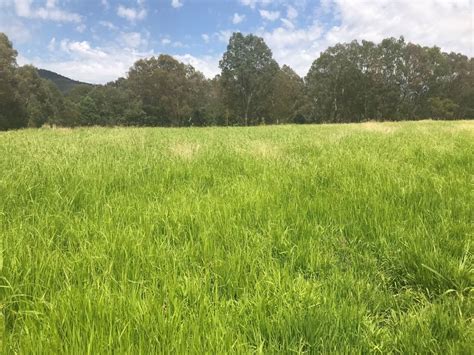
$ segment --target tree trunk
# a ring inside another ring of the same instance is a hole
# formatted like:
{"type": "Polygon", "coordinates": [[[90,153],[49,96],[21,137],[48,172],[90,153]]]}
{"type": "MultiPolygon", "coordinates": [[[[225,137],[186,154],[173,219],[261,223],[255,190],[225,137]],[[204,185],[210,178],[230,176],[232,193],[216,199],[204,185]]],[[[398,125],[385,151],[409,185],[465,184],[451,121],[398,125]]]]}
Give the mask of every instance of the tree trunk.
{"type": "Polygon", "coordinates": [[[244,116],[245,122],[245,126],[248,126],[248,113],[250,105],[252,98],[252,93],[251,93],[248,98],[247,100],[245,112],[245,118],[244,116]]]}

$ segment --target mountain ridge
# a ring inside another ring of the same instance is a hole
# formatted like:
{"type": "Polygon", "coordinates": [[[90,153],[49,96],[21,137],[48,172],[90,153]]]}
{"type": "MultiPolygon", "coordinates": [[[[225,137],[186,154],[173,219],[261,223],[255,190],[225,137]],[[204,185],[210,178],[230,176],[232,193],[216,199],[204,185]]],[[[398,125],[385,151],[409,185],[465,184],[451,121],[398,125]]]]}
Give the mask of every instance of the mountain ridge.
{"type": "Polygon", "coordinates": [[[79,81],[71,79],[67,77],[52,71],[44,69],[38,69],[38,73],[41,78],[52,81],[58,88],[63,94],[65,94],[72,90],[75,87],[82,85],[93,86],[93,84],[79,81]]]}

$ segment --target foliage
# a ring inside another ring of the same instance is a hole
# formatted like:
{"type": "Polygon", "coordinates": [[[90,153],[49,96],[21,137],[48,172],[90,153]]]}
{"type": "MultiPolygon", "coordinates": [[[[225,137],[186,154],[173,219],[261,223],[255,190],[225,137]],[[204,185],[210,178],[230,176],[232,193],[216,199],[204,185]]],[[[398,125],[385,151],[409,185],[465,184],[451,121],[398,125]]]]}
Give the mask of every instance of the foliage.
{"type": "Polygon", "coordinates": [[[230,107],[238,118],[243,118],[243,125],[259,123],[259,119],[264,118],[266,114],[265,100],[271,93],[274,85],[273,79],[278,70],[278,65],[272,57],[272,52],[261,38],[251,34],[245,36],[240,33],[234,33],[231,37],[225,53],[219,64],[222,71],[221,76],[222,84],[225,94],[225,99],[226,105],[230,107]]]}
{"type": "Polygon", "coordinates": [[[82,126],[172,126],[247,125],[293,123],[323,123],[361,122],[371,120],[413,120],[426,118],[447,119],[474,118],[474,84],[473,59],[457,53],[444,53],[437,47],[424,47],[407,42],[402,38],[388,38],[377,44],[367,41],[338,44],[325,50],[314,62],[304,79],[285,64],[280,68],[263,39],[251,34],[234,33],[220,63],[221,73],[212,79],[207,79],[192,66],[180,62],[168,55],[138,60],[130,69],[126,77],[104,85],[89,85],[71,81],[48,72],[47,76],[60,84],[65,91],[64,96],[51,81],[42,79],[33,66],[17,67],[16,53],[5,34],[0,34],[0,130],[27,127],[39,127],[45,124],[71,127],[82,126]]]}
{"type": "Polygon", "coordinates": [[[19,82],[19,90],[21,93],[27,113],[28,127],[40,127],[48,121],[55,121],[62,114],[63,102],[62,96],[58,90],[52,82],[40,78],[36,69],[32,65],[27,65],[17,69],[17,74],[19,82]]]}
{"type": "Polygon", "coordinates": [[[403,38],[397,39],[391,38],[383,40],[379,45],[364,40],[361,44],[356,41],[346,44],[339,44],[324,51],[313,64],[306,78],[306,87],[310,108],[311,122],[358,122],[372,119],[379,120],[395,120],[428,118],[434,112],[439,118],[440,110],[433,107],[443,101],[445,105],[452,103],[446,113],[451,117],[466,117],[473,118],[472,114],[467,114],[473,106],[464,97],[473,97],[474,74],[471,66],[472,60],[464,56],[443,53],[437,48],[427,48],[405,42],[403,38]],[[453,86],[463,87],[453,96],[453,86]]]}
{"type": "Polygon", "coordinates": [[[27,117],[26,112],[18,87],[18,80],[16,76],[16,70],[17,66],[16,61],[17,52],[13,49],[12,44],[8,39],[5,34],[0,33],[0,130],[4,130],[23,127],[27,125],[27,117]]]}

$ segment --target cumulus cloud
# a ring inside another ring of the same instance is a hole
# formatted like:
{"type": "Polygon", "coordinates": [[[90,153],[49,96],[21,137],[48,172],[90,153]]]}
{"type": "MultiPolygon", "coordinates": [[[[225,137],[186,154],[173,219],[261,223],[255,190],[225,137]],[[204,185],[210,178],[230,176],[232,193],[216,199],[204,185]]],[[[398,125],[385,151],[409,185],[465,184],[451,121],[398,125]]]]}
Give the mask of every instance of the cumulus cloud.
{"type": "Polygon", "coordinates": [[[259,12],[262,18],[269,21],[273,21],[277,20],[280,16],[280,12],[278,11],[272,11],[264,10],[260,10],[259,12]]]}
{"type": "Polygon", "coordinates": [[[231,36],[234,31],[232,30],[222,30],[218,32],[215,32],[213,35],[219,42],[224,43],[228,43],[231,36]]]}
{"type": "Polygon", "coordinates": [[[76,80],[93,83],[102,84],[116,79],[125,75],[136,60],[153,55],[154,53],[150,51],[141,51],[131,47],[138,42],[133,42],[134,36],[129,36],[130,46],[123,46],[124,37],[121,36],[119,43],[112,43],[104,47],[96,47],[87,41],[77,41],[66,39],[62,40],[57,44],[55,39],[51,47],[53,51],[51,58],[40,58],[36,57],[30,58],[19,56],[18,61],[20,65],[27,64],[32,64],[40,68],[51,70],[76,80]]]}
{"type": "MultiPolygon", "coordinates": [[[[93,83],[102,84],[115,80],[126,75],[129,69],[137,60],[160,55],[152,50],[138,50],[137,46],[143,45],[143,35],[138,35],[135,33],[122,33],[121,39],[115,43],[111,43],[104,47],[96,47],[87,41],[77,41],[65,39],[58,43],[54,37],[50,42],[54,60],[45,60],[41,58],[27,58],[23,56],[19,56],[18,61],[20,65],[28,64],[32,64],[40,68],[51,70],[76,80],[93,83]],[[123,46],[123,41],[129,41],[129,45],[123,46]]],[[[178,55],[170,54],[177,59],[187,64],[191,64],[209,78],[214,77],[218,72],[218,63],[221,56],[195,56],[190,54],[178,55]]]]}
{"type": "Polygon", "coordinates": [[[425,0],[399,0],[395,1],[387,0],[370,1],[366,0],[325,0],[311,10],[315,13],[337,19],[337,24],[329,25],[322,22],[315,22],[308,26],[297,26],[295,19],[298,14],[287,8],[287,19],[281,19],[283,25],[268,31],[260,29],[257,34],[263,37],[273,52],[274,56],[280,64],[288,64],[301,75],[306,75],[313,61],[328,47],[337,43],[363,39],[379,42],[384,38],[404,36],[407,41],[429,46],[438,45],[445,51],[455,51],[470,55],[474,55],[473,23],[474,9],[470,4],[469,0],[451,0],[447,1],[425,0]]]}
{"type": "Polygon", "coordinates": [[[109,4],[108,0],[101,0],[101,3],[103,7],[107,10],[110,8],[110,4],[109,4]]]}
{"type": "Polygon", "coordinates": [[[124,44],[129,48],[133,48],[133,49],[148,45],[148,39],[143,37],[141,33],[137,32],[129,32],[127,33],[122,33],[121,35],[121,39],[124,44]]]}
{"type": "Polygon", "coordinates": [[[183,6],[183,2],[182,4],[181,0],[172,0],[171,2],[171,6],[174,8],[179,8],[183,6]]]}
{"type": "Polygon", "coordinates": [[[261,6],[265,6],[271,3],[273,1],[271,0],[240,0],[240,3],[243,5],[251,7],[253,10],[257,5],[261,6]]]}
{"type": "Polygon", "coordinates": [[[285,64],[290,65],[299,75],[305,75],[311,64],[317,57],[321,51],[325,49],[326,42],[323,37],[324,30],[322,26],[316,23],[306,28],[296,28],[289,22],[291,25],[286,24],[271,31],[260,31],[258,34],[263,37],[266,42],[272,50],[275,58],[281,64],[285,64]]]}
{"type": "Polygon", "coordinates": [[[69,54],[77,55],[77,57],[85,59],[102,59],[107,57],[107,55],[104,51],[99,48],[92,48],[88,41],[73,41],[65,39],[60,42],[60,49],[65,52],[69,54]]]}
{"type": "Polygon", "coordinates": [[[32,34],[29,28],[21,21],[15,18],[13,18],[0,14],[0,31],[6,34],[12,42],[23,43],[27,42],[32,38],[32,34]]]}
{"type": "Polygon", "coordinates": [[[245,15],[241,15],[237,13],[234,13],[232,20],[232,23],[235,25],[240,23],[245,19],[245,15]]]}
{"type": "Polygon", "coordinates": [[[332,6],[335,15],[340,18],[340,25],[330,29],[327,34],[327,39],[331,42],[348,41],[352,39],[364,39],[378,41],[385,37],[404,35],[407,40],[429,46],[438,45],[447,50],[455,50],[473,55],[473,29],[474,8],[470,0],[447,0],[443,1],[431,0],[399,0],[395,1],[387,0],[370,1],[366,0],[332,0],[332,6]]]}
{"type": "MultiPolygon", "coordinates": [[[[240,4],[255,8],[255,13],[263,17],[274,12],[279,12],[273,21],[272,27],[257,29],[256,34],[263,37],[271,49],[276,59],[281,65],[288,64],[300,75],[305,75],[313,62],[326,48],[340,42],[365,39],[377,42],[386,37],[398,37],[402,35],[409,41],[429,46],[438,45],[445,51],[454,51],[474,56],[473,22],[474,8],[470,0],[377,0],[322,0],[316,4],[311,1],[294,1],[240,0],[240,4]],[[308,14],[315,20],[308,24],[305,20],[308,14]]],[[[136,60],[156,54],[149,47],[149,36],[138,32],[118,32],[118,28],[110,22],[100,22],[101,26],[117,31],[119,37],[114,43],[98,47],[87,41],[60,40],[57,36],[51,45],[50,60],[33,58],[29,61],[38,66],[52,70],[79,80],[100,83],[115,79],[124,75],[136,60]]],[[[14,41],[30,39],[35,27],[23,25],[26,20],[13,16],[9,17],[0,9],[0,31],[5,31],[14,41]]],[[[175,57],[192,65],[209,77],[218,73],[218,62],[221,57],[221,53],[209,56],[191,53],[175,57]]],[[[233,30],[218,30],[200,35],[205,44],[217,42],[227,44],[233,30]]],[[[32,1],[23,0],[11,5],[12,13],[22,13],[24,18],[30,18],[39,8],[32,5],[32,1]]],[[[122,16],[133,22],[147,15],[141,0],[130,16],[122,16]],[[146,14],[140,15],[141,10],[146,14]]],[[[172,52],[175,47],[187,43],[173,42],[168,38],[159,38],[172,52]]],[[[58,9],[58,1],[44,1],[42,9],[58,9]]],[[[19,63],[25,63],[26,59],[19,57],[19,63]]]]}
{"type": "Polygon", "coordinates": [[[173,55],[174,58],[186,64],[190,64],[195,68],[200,71],[208,78],[212,78],[219,73],[218,64],[219,64],[220,56],[207,56],[197,57],[190,54],[183,55],[173,55]]]}
{"type": "Polygon", "coordinates": [[[48,50],[53,51],[56,49],[56,40],[54,36],[50,41],[48,45],[48,50]]]}
{"type": "Polygon", "coordinates": [[[84,33],[84,32],[87,28],[88,27],[84,24],[81,24],[77,26],[76,29],[79,33],[84,33]]]}
{"type": "Polygon", "coordinates": [[[117,30],[118,28],[118,27],[109,21],[99,21],[99,24],[104,27],[108,28],[110,30],[117,30]]]}
{"type": "Polygon", "coordinates": [[[146,9],[142,8],[131,8],[121,5],[117,8],[117,15],[131,22],[135,22],[139,20],[143,20],[147,15],[147,13],[146,9]]]}
{"type": "Polygon", "coordinates": [[[292,6],[288,6],[287,9],[287,17],[289,20],[293,20],[297,18],[298,16],[298,11],[292,6]]]}
{"type": "Polygon", "coordinates": [[[77,23],[81,22],[81,16],[75,13],[64,10],[58,8],[56,4],[56,0],[47,0],[44,7],[40,7],[32,8],[32,0],[15,0],[14,3],[17,16],[25,18],[34,19],[38,19],[55,21],[60,22],[73,22],[77,23]]]}

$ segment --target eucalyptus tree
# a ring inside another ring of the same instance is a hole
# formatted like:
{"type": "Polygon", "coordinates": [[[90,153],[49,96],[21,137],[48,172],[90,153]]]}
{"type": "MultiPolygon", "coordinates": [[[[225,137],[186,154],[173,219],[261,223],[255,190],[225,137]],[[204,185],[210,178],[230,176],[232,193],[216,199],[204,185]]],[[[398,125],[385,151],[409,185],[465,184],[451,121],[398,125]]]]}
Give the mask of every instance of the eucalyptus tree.
{"type": "Polygon", "coordinates": [[[203,74],[195,70],[191,65],[187,65],[178,61],[171,56],[167,55],[160,55],[158,58],[154,57],[137,61],[132,67],[129,72],[126,81],[126,85],[136,94],[143,104],[143,109],[148,117],[148,124],[181,126],[191,124],[194,112],[201,108],[200,105],[204,106],[203,101],[200,99],[205,91],[206,80],[203,74]]]}
{"type": "Polygon", "coordinates": [[[271,94],[269,97],[270,114],[267,123],[291,123],[296,121],[298,116],[301,112],[304,101],[304,81],[292,68],[284,64],[281,69],[276,74],[273,83],[273,89],[271,94]]]}
{"type": "Polygon", "coordinates": [[[22,98],[27,117],[29,127],[41,127],[43,124],[55,122],[63,113],[64,107],[63,97],[56,86],[51,81],[40,78],[37,69],[31,65],[26,65],[17,69],[18,88],[22,98]]]}
{"type": "Polygon", "coordinates": [[[0,33],[0,130],[4,130],[25,127],[27,124],[27,116],[24,104],[18,89],[18,79],[16,73],[17,65],[16,61],[17,53],[13,48],[12,44],[4,33],[0,33]]]}
{"type": "Polygon", "coordinates": [[[279,69],[278,65],[272,56],[271,50],[265,43],[263,39],[251,34],[245,36],[241,33],[233,33],[230,39],[226,50],[220,63],[222,85],[224,92],[225,103],[234,113],[238,117],[243,118],[243,125],[255,124],[268,113],[267,99],[273,89],[273,80],[279,69]]]}

